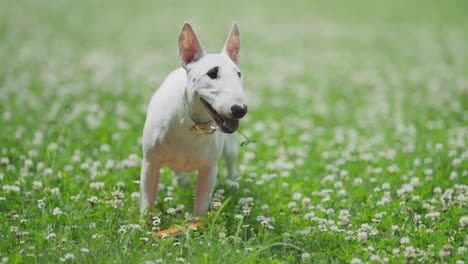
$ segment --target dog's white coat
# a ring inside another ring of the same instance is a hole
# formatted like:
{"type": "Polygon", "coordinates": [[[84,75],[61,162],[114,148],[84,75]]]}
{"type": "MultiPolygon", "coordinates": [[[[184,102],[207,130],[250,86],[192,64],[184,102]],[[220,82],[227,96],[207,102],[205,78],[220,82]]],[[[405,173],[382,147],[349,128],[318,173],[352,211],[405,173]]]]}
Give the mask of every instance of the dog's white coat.
{"type": "Polygon", "coordinates": [[[159,181],[160,169],[165,166],[177,172],[199,171],[196,185],[194,216],[204,216],[209,206],[210,197],[214,187],[218,171],[218,162],[224,151],[225,163],[229,177],[237,177],[236,167],[238,152],[237,137],[233,134],[225,134],[218,130],[211,134],[195,133],[190,129],[194,123],[207,123],[213,119],[199,100],[202,96],[219,113],[227,117],[232,117],[231,106],[245,104],[242,84],[242,80],[239,75],[239,32],[235,22],[221,54],[205,54],[202,47],[190,25],[186,23],[181,31],[179,39],[179,55],[183,67],[176,70],[169,74],[152,98],[149,105],[142,139],[144,156],[142,163],[141,178],[141,213],[151,210],[154,206],[159,181]],[[219,67],[218,78],[214,80],[207,75],[207,71],[217,66],[219,67]]]}

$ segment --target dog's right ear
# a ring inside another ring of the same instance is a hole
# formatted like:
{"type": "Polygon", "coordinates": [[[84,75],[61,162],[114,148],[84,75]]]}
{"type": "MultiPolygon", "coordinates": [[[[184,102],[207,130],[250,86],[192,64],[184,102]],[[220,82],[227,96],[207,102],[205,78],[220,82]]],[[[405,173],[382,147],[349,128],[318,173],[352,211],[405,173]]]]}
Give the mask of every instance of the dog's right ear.
{"type": "Polygon", "coordinates": [[[181,63],[184,67],[189,64],[198,60],[205,55],[203,48],[192,28],[190,24],[186,22],[183,27],[180,33],[178,41],[178,52],[181,63]]]}
{"type": "Polygon", "coordinates": [[[222,51],[222,53],[226,54],[238,67],[240,63],[240,35],[238,27],[236,22],[233,22],[232,28],[224,47],[222,51]]]}

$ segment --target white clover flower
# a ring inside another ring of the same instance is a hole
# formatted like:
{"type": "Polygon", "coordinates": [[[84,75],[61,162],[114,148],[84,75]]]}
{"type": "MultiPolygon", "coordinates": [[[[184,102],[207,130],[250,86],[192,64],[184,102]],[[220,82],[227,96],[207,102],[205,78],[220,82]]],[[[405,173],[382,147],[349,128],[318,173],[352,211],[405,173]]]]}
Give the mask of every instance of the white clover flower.
{"type": "Polygon", "coordinates": [[[220,232],[218,236],[219,236],[219,239],[225,239],[226,237],[226,233],[224,232],[220,232]]]}
{"type": "Polygon", "coordinates": [[[404,255],[406,259],[414,258],[416,255],[416,251],[414,247],[410,246],[409,246],[405,248],[404,255]]]}
{"type": "Polygon", "coordinates": [[[90,187],[91,189],[102,190],[104,187],[105,183],[103,182],[92,182],[91,184],[90,182],[90,187]]]}
{"type": "Polygon", "coordinates": [[[391,187],[392,186],[388,183],[383,183],[381,188],[384,190],[389,190],[391,187]]]}
{"type": "Polygon", "coordinates": [[[457,254],[462,255],[466,254],[467,252],[467,251],[466,247],[462,246],[460,246],[459,248],[458,246],[457,253],[457,254]]]}
{"type": "Polygon", "coordinates": [[[367,240],[368,236],[366,232],[360,232],[357,234],[357,238],[359,242],[365,242],[367,240]]]}
{"type": "Polygon", "coordinates": [[[400,197],[413,192],[414,188],[413,190],[413,185],[407,184],[403,184],[400,189],[397,190],[397,196],[400,197]]]}
{"type": "Polygon", "coordinates": [[[167,213],[172,215],[176,213],[176,210],[173,208],[171,207],[167,209],[167,213]]]}
{"type": "Polygon", "coordinates": [[[295,201],[299,201],[302,197],[302,194],[298,192],[296,192],[293,194],[293,198],[291,198],[295,201]]]}
{"type": "Polygon", "coordinates": [[[89,249],[87,248],[81,248],[80,252],[81,251],[83,253],[89,253],[89,249]]]}
{"type": "Polygon", "coordinates": [[[119,190],[121,189],[117,189],[113,191],[112,194],[112,195],[115,199],[120,200],[124,199],[125,195],[124,195],[123,191],[119,190]]]}
{"type": "Polygon", "coordinates": [[[444,245],[442,249],[439,252],[439,257],[443,259],[446,258],[451,255],[451,252],[453,248],[453,246],[449,244],[445,244],[447,245],[444,245]]]}
{"type": "Polygon", "coordinates": [[[303,253],[301,256],[302,260],[305,261],[309,261],[311,258],[311,254],[309,253],[303,253]]]}
{"type": "Polygon", "coordinates": [[[233,180],[227,180],[225,183],[226,187],[232,189],[239,189],[240,186],[238,182],[233,180]]]}
{"type": "Polygon", "coordinates": [[[400,170],[398,166],[399,165],[394,164],[390,165],[387,169],[390,173],[396,173],[400,171],[400,170]]]}
{"type": "Polygon", "coordinates": [[[460,226],[463,228],[467,227],[468,225],[468,216],[462,216],[459,221],[460,226]]]}
{"type": "Polygon", "coordinates": [[[56,143],[50,143],[47,148],[49,152],[53,152],[57,150],[58,148],[58,144],[56,143]]]}
{"type": "Polygon", "coordinates": [[[361,224],[361,229],[364,230],[371,230],[372,228],[369,224],[365,223],[361,224]]]}
{"type": "Polygon", "coordinates": [[[400,240],[400,244],[405,245],[410,243],[410,239],[407,237],[402,237],[400,240]]]}
{"type": "Polygon", "coordinates": [[[128,226],[130,229],[142,231],[142,227],[138,224],[129,224],[128,226]]]}
{"type": "Polygon", "coordinates": [[[75,195],[70,196],[70,198],[71,200],[76,202],[77,201],[81,198],[81,195],[79,194],[75,195]]]}
{"type": "Polygon", "coordinates": [[[96,196],[92,196],[86,200],[92,205],[96,205],[98,203],[98,199],[96,196]]]}
{"type": "Polygon", "coordinates": [[[105,165],[105,169],[110,170],[114,169],[115,168],[115,164],[116,162],[114,160],[110,159],[108,160],[107,160],[105,165]]]}
{"type": "Polygon", "coordinates": [[[33,189],[36,190],[41,190],[43,187],[43,183],[39,181],[34,181],[33,184],[33,189]]]}
{"type": "Polygon", "coordinates": [[[106,200],[106,202],[104,202],[108,205],[112,205],[111,206],[116,209],[120,209],[123,208],[124,204],[123,200],[121,199],[116,198],[112,200],[106,200]]]}
{"type": "Polygon", "coordinates": [[[348,230],[347,232],[346,230],[346,235],[347,235],[345,239],[348,241],[351,241],[355,239],[354,236],[354,231],[350,230],[348,230]]]}
{"type": "Polygon", "coordinates": [[[340,181],[338,181],[334,183],[334,187],[335,189],[339,189],[343,188],[343,183],[340,181]]]}
{"type": "Polygon", "coordinates": [[[104,152],[109,152],[110,150],[110,146],[107,144],[103,144],[100,146],[100,150],[104,152]]]}
{"type": "Polygon", "coordinates": [[[24,168],[31,168],[33,165],[33,161],[29,159],[25,159],[27,160],[24,160],[24,168]]]}
{"type": "Polygon", "coordinates": [[[54,215],[61,215],[63,213],[59,207],[58,207],[54,208],[54,209],[52,213],[54,215]]]}
{"type": "Polygon", "coordinates": [[[136,202],[140,200],[140,193],[138,192],[132,192],[131,195],[131,200],[134,202],[136,202]]]}
{"type": "Polygon", "coordinates": [[[236,214],[234,217],[234,219],[239,221],[243,219],[244,217],[244,216],[240,214],[236,214]]]}
{"type": "Polygon", "coordinates": [[[2,188],[5,193],[19,193],[20,191],[20,187],[18,186],[4,185],[2,188]]]}
{"type": "Polygon", "coordinates": [[[460,167],[461,163],[461,159],[457,158],[452,161],[452,165],[455,167],[460,167]]]}
{"type": "Polygon", "coordinates": [[[379,262],[377,263],[381,262],[381,258],[377,255],[372,254],[370,257],[370,261],[379,262]]]}
{"type": "Polygon", "coordinates": [[[361,178],[356,178],[355,180],[354,178],[353,185],[359,186],[363,184],[363,179],[361,178]]]}
{"type": "Polygon", "coordinates": [[[311,211],[313,212],[310,212],[304,215],[304,218],[307,220],[311,221],[316,219],[315,214],[315,212],[311,211]]]}
{"type": "Polygon", "coordinates": [[[358,258],[353,258],[350,263],[353,264],[362,264],[362,260],[358,258]]]}
{"type": "Polygon", "coordinates": [[[161,223],[161,219],[159,217],[155,216],[153,216],[152,219],[152,221],[153,219],[152,224],[156,226],[160,224],[161,223]]]}
{"type": "Polygon", "coordinates": [[[56,238],[56,234],[55,233],[51,233],[47,235],[46,238],[48,240],[52,240],[56,238]]]}
{"type": "Polygon", "coordinates": [[[458,177],[458,175],[456,171],[452,171],[450,174],[449,179],[451,181],[455,181],[458,177]]]}
{"type": "Polygon", "coordinates": [[[65,254],[64,258],[67,260],[71,259],[75,259],[75,255],[71,253],[66,253],[68,254],[65,254]]]}
{"type": "Polygon", "coordinates": [[[37,200],[38,204],[38,208],[40,209],[45,207],[45,203],[44,199],[39,199],[41,200],[37,200]]]}
{"type": "Polygon", "coordinates": [[[339,215],[339,217],[345,217],[350,216],[349,210],[343,209],[344,210],[340,210],[339,215]]]}
{"type": "Polygon", "coordinates": [[[55,188],[50,189],[50,193],[54,195],[59,196],[60,194],[60,188],[59,190],[56,186],[55,188]]]}
{"type": "Polygon", "coordinates": [[[213,203],[212,201],[212,205],[211,203],[213,209],[216,210],[220,208],[221,208],[222,204],[222,203],[218,201],[214,201],[213,203]]]}
{"type": "Polygon", "coordinates": [[[438,212],[431,212],[427,214],[426,213],[425,217],[431,219],[433,221],[435,221],[439,219],[440,215],[440,213],[438,212]]]}
{"type": "Polygon", "coordinates": [[[416,187],[420,185],[420,179],[416,177],[412,177],[414,178],[411,178],[410,183],[411,186],[416,187]]]}
{"type": "Polygon", "coordinates": [[[3,165],[7,165],[11,162],[10,161],[8,157],[2,157],[0,160],[0,164],[3,165]]]}
{"type": "Polygon", "coordinates": [[[128,228],[126,225],[122,225],[122,227],[121,225],[118,231],[120,233],[126,233],[128,228]]]}

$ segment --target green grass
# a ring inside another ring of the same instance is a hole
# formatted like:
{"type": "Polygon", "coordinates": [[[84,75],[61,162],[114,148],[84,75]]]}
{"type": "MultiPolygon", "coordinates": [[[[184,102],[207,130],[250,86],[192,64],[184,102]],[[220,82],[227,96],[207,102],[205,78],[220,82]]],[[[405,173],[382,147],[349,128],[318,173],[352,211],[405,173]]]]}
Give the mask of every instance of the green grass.
{"type": "Polygon", "coordinates": [[[227,3],[203,1],[199,3],[140,1],[26,1],[0,2],[0,215],[0,263],[56,263],[60,261],[86,263],[242,263],[425,262],[462,262],[467,260],[468,129],[468,6],[466,1],[309,1],[231,1],[227,3]],[[171,186],[172,173],[164,169],[158,200],[159,225],[139,217],[139,162],[142,156],[140,142],[147,103],[167,73],[178,66],[176,42],[182,23],[190,20],[208,52],[220,51],[233,20],[238,21],[242,36],[242,68],[250,110],[240,129],[257,142],[241,148],[239,189],[235,188],[222,171],[215,190],[215,200],[223,206],[211,209],[202,229],[163,239],[155,238],[150,231],[185,223],[193,208],[193,184],[187,189],[171,186]],[[181,210],[172,215],[166,210],[182,206],[181,210]]]}

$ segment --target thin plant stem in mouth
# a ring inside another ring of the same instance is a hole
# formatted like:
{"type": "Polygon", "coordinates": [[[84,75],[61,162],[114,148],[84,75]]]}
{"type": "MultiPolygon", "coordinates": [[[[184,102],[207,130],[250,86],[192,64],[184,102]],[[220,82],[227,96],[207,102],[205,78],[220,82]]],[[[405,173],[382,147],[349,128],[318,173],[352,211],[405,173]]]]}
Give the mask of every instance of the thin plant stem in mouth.
{"type": "Polygon", "coordinates": [[[243,133],[238,129],[237,128],[237,132],[241,134],[246,140],[242,142],[241,142],[240,146],[242,147],[252,143],[256,143],[256,141],[255,140],[251,140],[243,133]]]}

